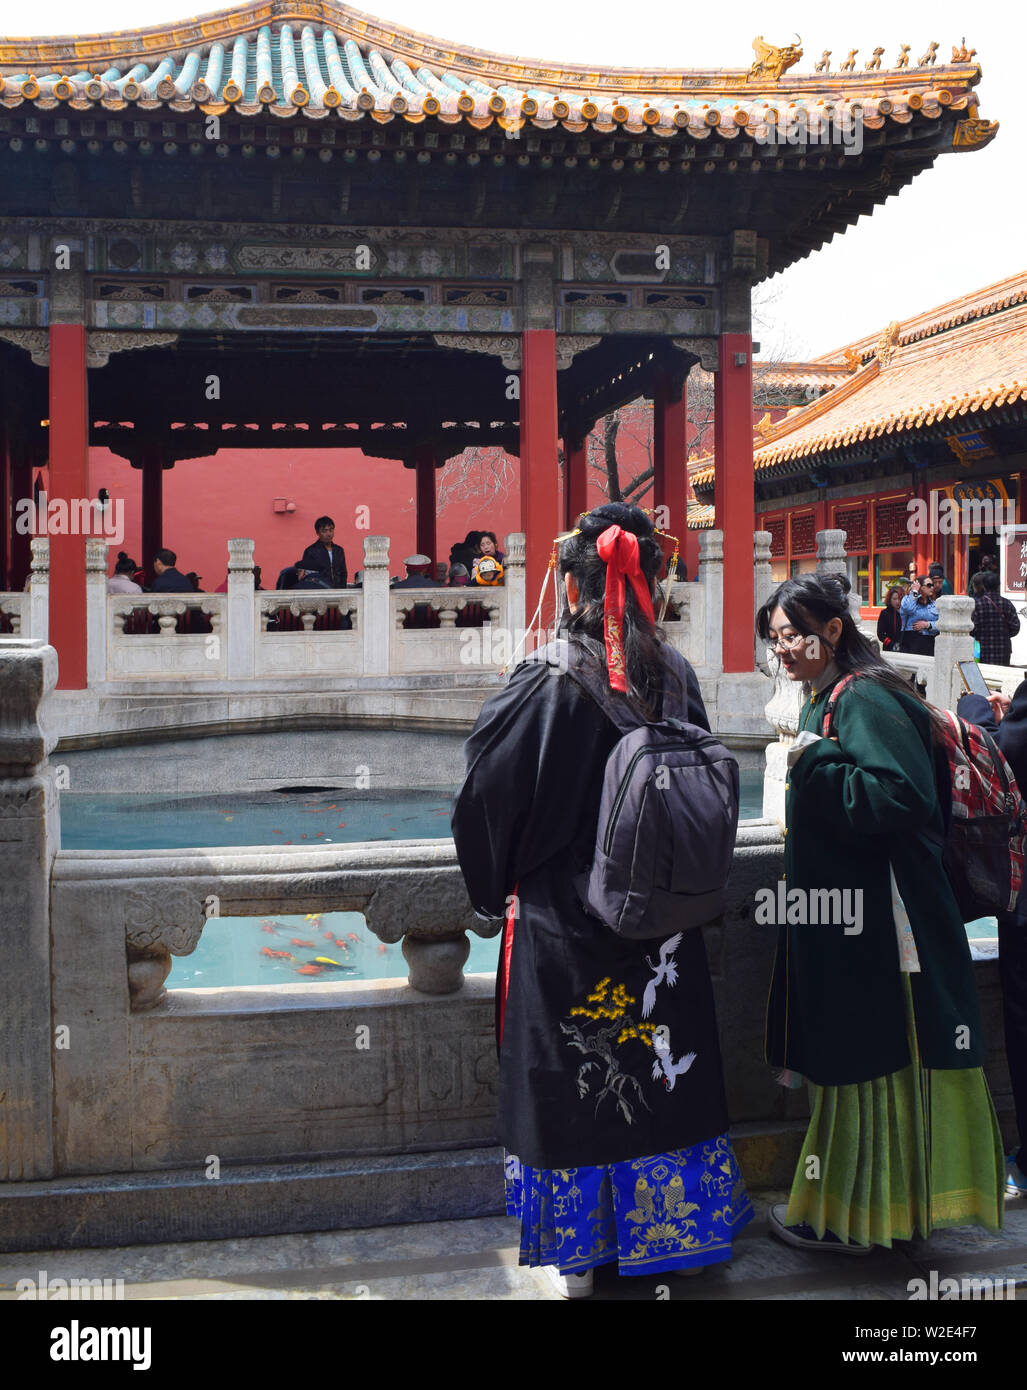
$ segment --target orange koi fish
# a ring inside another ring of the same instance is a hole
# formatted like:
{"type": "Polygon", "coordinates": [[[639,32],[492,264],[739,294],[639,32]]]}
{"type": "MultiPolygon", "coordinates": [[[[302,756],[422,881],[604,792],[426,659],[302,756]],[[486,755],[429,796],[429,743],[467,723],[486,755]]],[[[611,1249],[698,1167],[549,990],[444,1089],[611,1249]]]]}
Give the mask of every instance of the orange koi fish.
{"type": "Polygon", "coordinates": [[[316,944],[312,941],[303,940],[298,938],[292,938],[290,944],[301,947],[310,948],[314,948],[316,944]]]}
{"type": "Polygon", "coordinates": [[[323,966],[309,963],[296,968],[296,973],[304,975],[320,975],[323,971],[323,966]]]}

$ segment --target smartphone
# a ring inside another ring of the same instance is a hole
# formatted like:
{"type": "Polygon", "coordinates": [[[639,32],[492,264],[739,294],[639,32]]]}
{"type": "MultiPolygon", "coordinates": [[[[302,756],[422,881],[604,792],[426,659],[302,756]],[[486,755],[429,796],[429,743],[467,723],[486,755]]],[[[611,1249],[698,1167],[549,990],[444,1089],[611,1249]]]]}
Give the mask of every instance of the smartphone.
{"type": "Polygon", "coordinates": [[[965,660],[957,663],[960,674],[967,693],[977,694],[987,698],[991,693],[985,681],[978,664],[975,660],[965,660]]]}

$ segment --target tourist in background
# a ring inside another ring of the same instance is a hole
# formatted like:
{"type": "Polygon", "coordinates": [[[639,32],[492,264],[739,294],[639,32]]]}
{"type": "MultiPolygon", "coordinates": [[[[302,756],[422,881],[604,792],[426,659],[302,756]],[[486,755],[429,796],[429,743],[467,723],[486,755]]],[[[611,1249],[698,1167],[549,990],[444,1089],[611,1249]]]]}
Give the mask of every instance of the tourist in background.
{"type": "Polygon", "coordinates": [[[757,632],[780,652],[785,675],[810,687],[788,757],[784,880],[809,903],[836,889],[850,907],[827,925],[811,911],[794,915],[817,924],[780,925],[767,1018],[767,1056],[787,1087],[809,1082],[812,1114],[787,1205],[771,1208],[770,1229],[784,1242],[811,1249],[862,1253],[944,1227],[977,1224],[994,1231],[1002,1225],[1003,1158],[997,1120],[982,1068],[987,1054],[965,926],[941,861],[946,811],[940,796],[951,796],[942,720],[875,651],[853,622],[846,596],[833,578],[807,575],[784,582],[757,615],[757,632]],[[855,676],[838,695],[825,738],[825,714],[843,677],[855,676]]]}
{"type": "Polygon", "coordinates": [[[415,554],[405,558],[406,578],[394,581],[391,587],[395,589],[414,588],[426,588],[441,587],[440,582],[431,575],[432,562],[429,556],[421,554],[415,554]]]}
{"type": "Polygon", "coordinates": [[[885,604],[878,616],[877,625],[877,635],[883,650],[898,651],[901,645],[900,639],[903,628],[903,618],[900,609],[904,594],[901,586],[893,585],[886,591],[885,604]]]}
{"type": "Polygon", "coordinates": [[[932,562],[928,568],[928,575],[932,580],[935,599],[943,595],[950,595],[954,592],[952,586],[945,575],[943,567],[939,562],[932,562]]]}
{"type": "MultiPolygon", "coordinates": [[[[998,913],[998,966],[1003,999],[1005,1047],[1020,1143],[1006,1158],[1006,1195],[1027,1197],[1027,891],[1021,888],[1015,913],[998,913]]],[[[1019,787],[1027,789],[1027,683],[1027,679],[1018,686],[1012,698],[996,692],[987,698],[977,695],[964,695],[959,702],[956,710],[961,717],[991,733],[1008,762],[1019,787]]]]}
{"type": "Polygon", "coordinates": [[[300,565],[305,571],[316,571],[322,574],[325,587],[334,589],[346,587],[347,579],[346,559],[343,548],[335,543],[335,523],[330,516],[321,516],[314,521],[317,540],[307,547],[302,555],[300,565]]]}
{"type": "Polygon", "coordinates": [[[195,589],[188,577],[176,568],[177,558],[175,552],[166,548],[157,551],[153,563],[154,580],[150,588],[153,593],[194,593],[195,589]]]}
{"type": "Polygon", "coordinates": [[[975,593],[974,582],[978,577],[982,577],[986,574],[993,571],[997,573],[997,562],[995,556],[989,552],[979,556],[977,568],[971,573],[967,589],[967,595],[973,597],[975,593]]]}
{"type": "Polygon", "coordinates": [[[449,567],[448,576],[448,581],[450,586],[468,586],[470,583],[470,577],[467,567],[459,563],[455,563],[449,567]]]}
{"type": "Polygon", "coordinates": [[[141,585],[135,581],[133,577],[138,569],[137,563],[127,556],[126,552],[120,551],[118,555],[114,573],[107,581],[107,594],[139,594],[143,592],[141,585]]]}
{"type": "MultiPolygon", "coordinates": [[[[521,1219],[520,1263],[541,1267],[565,1297],[591,1293],[593,1268],[614,1261],[623,1275],[695,1269],[731,1258],[732,1239],[753,1214],[731,1147],[711,984],[701,930],[684,931],[663,941],[625,940],[584,910],[572,879],[592,862],[606,760],[621,734],[601,708],[561,667],[560,655],[551,649],[516,666],[506,687],[486,701],[465,750],[467,773],[454,805],[452,829],[470,900],[479,916],[506,919],[497,983],[497,1028],[500,1044],[499,1135],[506,1148],[507,1210],[521,1219]],[[652,1037],[665,1024],[680,1074],[665,1074],[652,1037]]],[[[578,519],[580,530],[564,541],[559,560],[565,604],[559,631],[608,680],[611,666],[626,673],[627,699],[644,717],[659,718],[667,690],[692,723],[709,728],[697,681],[689,664],[665,644],[652,616],[652,593],[662,556],[649,519],[636,507],[610,502],[578,519]],[[615,576],[609,599],[621,615],[623,641],[608,659],[604,636],[610,574],[615,576]]]]}
{"type": "Polygon", "coordinates": [[[450,565],[457,564],[463,564],[470,575],[473,568],[475,558],[479,552],[478,548],[481,532],[476,530],[471,530],[466,533],[464,540],[453,545],[449,557],[450,565]]]}
{"type": "Polygon", "coordinates": [[[938,612],[933,600],[933,591],[931,582],[924,574],[913,579],[909,593],[901,600],[900,611],[903,621],[901,648],[903,653],[933,655],[934,643],[937,633],[938,612]]]}
{"type": "Polygon", "coordinates": [[[999,575],[993,568],[975,575],[975,596],[972,633],[979,645],[981,663],[1004,666],[1010,665],[1012,638],[1019,633],[1020,621],[1013,604],[999,593],[999,575]]]}

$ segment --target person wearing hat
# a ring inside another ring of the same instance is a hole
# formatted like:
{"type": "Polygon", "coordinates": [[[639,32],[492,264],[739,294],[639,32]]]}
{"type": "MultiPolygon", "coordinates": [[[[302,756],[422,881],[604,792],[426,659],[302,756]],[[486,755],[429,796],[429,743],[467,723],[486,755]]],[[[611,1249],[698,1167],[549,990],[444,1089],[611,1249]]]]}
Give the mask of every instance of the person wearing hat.
{"type": "Polygon", "coordinates": [[[415,554],[405,558],[404,562],[407,572],[406,578],[395,582],[392,588],[422,588],[441,587],[440,582],[430,574],[432,563],[431,558],[422,554],[415,554]]]}

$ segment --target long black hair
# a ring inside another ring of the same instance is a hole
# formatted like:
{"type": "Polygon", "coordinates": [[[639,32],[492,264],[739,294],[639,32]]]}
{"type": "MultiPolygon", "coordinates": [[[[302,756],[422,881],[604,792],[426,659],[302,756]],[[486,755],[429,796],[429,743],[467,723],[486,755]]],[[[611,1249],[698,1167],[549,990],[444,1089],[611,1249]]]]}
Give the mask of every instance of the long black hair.
{"type": "Polygon", "coordinates": [[[946,737],[947,725],[942,717],[899,672],[880,655],[856,625],[849,607],[847,582],[835,576],[807,574],[791,578],[783,582],[760,609],[756,619],[756,632],[762,640],[768,641],[772,615],[777,608],[782,609],[792,626],[804,636],[816,635],[836,663],[842,675],[873,679],[894,694],[917,698],[930,714],[933,738],[946,737]],[[842,630],[834,647],[822,634],[824,627],[834,618],[842,619],[842,630]]]}
{"type": "MultiPolygon", "coordinates": [[[[559,557],[560,576],[572,573],[579,589],[578,611],[573,613],[565,602],[557,629],[563,634],[584,639],[588,649],[605,663],[604,630],[604,607],[607,564],[599,557],[596,544],[598,536],[614,523],[639,538],[639,565],[651,595],[663,559],[662,550],[655,537],[652,522],[638,507],[612,501],[577,518],[578,531],[563,543],[559,557]]],[[[623,640],[629,699],[647,720],[659,717],[666,680],[671,679],[679,689],[681,683],[662,657],[663,635],[641,610],[630,583],[626,583],[623,640]]]]}

